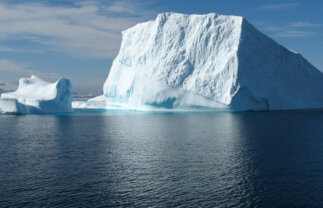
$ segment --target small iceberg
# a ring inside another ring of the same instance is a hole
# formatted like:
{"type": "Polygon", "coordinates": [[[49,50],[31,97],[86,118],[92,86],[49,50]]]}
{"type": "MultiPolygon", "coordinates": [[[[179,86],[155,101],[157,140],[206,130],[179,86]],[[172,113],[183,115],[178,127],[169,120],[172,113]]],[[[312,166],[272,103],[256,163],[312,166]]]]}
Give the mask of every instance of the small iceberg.
{"type": "Polygon", "coordinates": [[[18,89],[14,92],[6,93],[2,93],[0,97],[0,114],[40,114],[63,113],[67,113],[72,112],[72,85],[69,79],[63,78],[58,79],[56,82],[52,83],[47,82],[33,75],[29,78],[21,78],[19,81],[19,85],[18,89]]]}

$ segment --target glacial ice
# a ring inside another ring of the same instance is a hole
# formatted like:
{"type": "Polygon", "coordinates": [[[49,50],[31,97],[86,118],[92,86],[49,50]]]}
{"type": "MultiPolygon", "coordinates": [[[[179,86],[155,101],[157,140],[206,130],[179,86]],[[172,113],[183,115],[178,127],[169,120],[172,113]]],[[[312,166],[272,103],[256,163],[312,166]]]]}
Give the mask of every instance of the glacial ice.
{"type": "Polygon", "coordinates": [[[139,24],[122,32],[122,42],[118,56],[114,60],[109,75],[104,85],[103,89],[107,104],[107,108],[118,106],[122,108],[141,110],[164,109],[204,109],[244,111],[249,110],[275,110],[323,108],[323,74],[299,54],[286,49],[256,29],[246,20],[242,17],[221,15],[212,13],[205,15],[189,15],[174,13],[161,13],[155,20],[139,24]]]}
{"type": "Polygon", "coordinates": [[[107,108],[106,97],[102,95],[90,99],[86,101],[73,101],[72,104],[72,108],[75,109],[105,109],[107,108]]]}
{"type": "Polygon", "coordinates": [[[72,112],[72,108],[71,104],[72,100],[72,87],[71,83],[68,79],[60,78],[57,82],[53,83],[46,82],[35,76],[31,76],[31,78],[23,78],[19,80],[19,85],[18,89],[14,92],[8,93],[2,93],[0,100],[0,113],[21,114],[32,114],[55,113],[63,113],[72,112]]]}

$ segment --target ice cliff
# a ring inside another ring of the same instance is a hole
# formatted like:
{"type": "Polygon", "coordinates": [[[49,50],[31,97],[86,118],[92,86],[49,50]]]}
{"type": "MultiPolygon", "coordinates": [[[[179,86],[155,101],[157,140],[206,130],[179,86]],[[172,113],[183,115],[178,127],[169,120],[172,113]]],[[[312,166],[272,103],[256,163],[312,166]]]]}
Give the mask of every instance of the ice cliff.
{"type": "Polygon", "coordinates": [[[256,29],[244,17],[214,14],[200,15],[189,15],[174,13],[162,13],[157,16],[156,20],[142,23],[124,31],[119,54],[114,60],[108,77],[104,85],[104,95],[107,99],[108,105],[134,109],[153,109],[157,108],[170,109],[187,109],[196,108],[200,109],[237,110],[274,110],[323,108],[323,74],[300,55],[283,47],[256,29]]]}
{"type": "Polygon", "coordinates": [[[72,87],[71,83],[68,79],[62,78],[57,81],[53,83],[46,82],[35,76],[31,76],[31,78],[23,78],[19,80],[19,85],[18,89],[14,92],[8,93],[2,93],[0,100],[0,113],[26,114],[30,114],[53,113],[62,113],[71,112],[72,110],[71,101],[72,103],[72,87]]]}

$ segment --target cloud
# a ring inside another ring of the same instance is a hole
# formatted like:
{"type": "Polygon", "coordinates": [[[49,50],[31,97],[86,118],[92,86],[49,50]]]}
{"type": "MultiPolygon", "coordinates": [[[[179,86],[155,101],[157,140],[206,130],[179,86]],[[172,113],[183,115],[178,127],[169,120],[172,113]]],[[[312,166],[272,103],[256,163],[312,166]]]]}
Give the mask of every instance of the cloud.
{"type": "Polygon", "coordinates": [[[316,24],[308,22],[293,22],[282,26],[264,26],[262,29],[273,33],[273,37],[284,38],[300,38],[313,36],[317,34],[317,31],[313,31],[313,28],[315,28],[322,27],[323,25],[316,24]],[[310,28],[312,31],[309,31],[310,28]]]}
{"type": "Polygon", "coordinates": [[[0,74],[2,78],[6,76],[6,80],[0,80],[0,93],[3,92],[13,91],[17,89],[18,80],[17,77],[21,78],[22,77],[30,77],[31,75],[35,75],[47,80],[53,81],[60,77],[58,74],[52,73],[43,73],[38,71],[32,70],[30,70],[28,65],[23,63],[19,63],[5,59],[0,58],[0,74]]]}
{"type": "Polygon", "coordinates": [[[0,93],[4,92],[8,92],[13,91],[17,89],[17,83],[8,82],[1,80],[0,81],[0,93]]]}
{"type": "Polygon", "coordinates": [[[306,27],[323,27],[323,26],[322,24],[318,24],[307,22],[293,22],[295,23],[291,23],[290,26],[293,27],[297,28],[306,27]]]}
{"type": "Polygon", "coordinates": [[[9,60],[0,58],[0,73],[8,75],[5,77],[10,77],[10,75],[14,77],[14,78],[18,77],[27,76],[36,75],[40,77],[49,79],[51,80],[56,79],[61,76],[55,73],[45,73],[29,69],[29,65],[24,63],[19,63],[9,60]]]}
{"type": "MultiPolygon", "coordinates": [[[[0,91],[8,91],[16,89],[19,78],[24,77],[30,77],[31,75],[35,75],[47,81],[51,81],[51,82],[55,81],[62,76],[56,73],[45,73],[38,71],[30,69],[29,64],[23,63],[17,63],[17,62],[1,58],[0,59],[0,78],[6,77],[6,80],[0,80],[0,91]]],[[[105,77],[93,77],[89,76],[85,77],[74,76],[68,77],[72,82],[74,91],[79,92],[82,94],[86,94],[95,92],[98,93],[102,93],[102,87],[105,81],[105,77]]]]}
{"type": "Polygon", "coordinates": [[[267,26],[263,28],[264,30],[269,31],[280,31],[286,29],[284,27],[274,26],[267,26]]]}
{"type": "Polygon", "coordinates": [[[24,49],[20,49],[12,48],[4,46],[0,46],[0,52],[5,52],[20,53],[42,53],[42,50],[38,50],[32,49],[28,50],[24,49]]]}
{"type": "Polygon", "coordinates": [[[62,53],[66,53],[77,57],[114,58],[118,51],[121,39],[121,31],[126,29],[134,25],[139,22],[145,21],[153,17],[154,13],[145,9],[143,4],[135,4],[130,1],[118,1],[112,4],[106,5],[102,5],[94,1],[78,3],[71,6],[53,6],[37,3],[20,3],[16,4],[0,3],[0,41],[12,40],[27,41],[45,46],[49,50],[62,53]]]}
{"type": "MultiPolygon", "coordinates": [[[[316,32],[306,30],[305,28],[309,29],[310,28],[318,27],[322,27],[323,25],[311,23],[309,22],[291,22],[293,23],[282,25],[268,25],[262,24],[262,29],[271,33],[272,37],[283,38],[301,38],[313,36],[317,34],[316,32]]],[[[297,2],[289,2],[291,3],[270,4],[265,5],[262,7],[257,10],[282,10],[291,8],[301,6],[301,3],[297,2]]]]}
{"type": "Polygon", "coordinates": [[[264,6],[259,9],[261,10],[279,10],[286,9],[298,6],[302,5],[299,3],[294,2],[296,3],[288,3],[274,4],[270,4],[264,5],[264,6]]]}
{"type": "Polygon", "coordinates": [[[26,67],[25,65],[21,65],[11,61],[4,59],[0,59],[0,72],[9,72],[22,73],[26,73],[30,71],[25,68],[26,67]]]}
{"type": "Polygon", "coordinates": [[[293,38],[306,37],[315,35],[315,33],[310,31],[302,31],[286,30],[288,31],[283,31],[278,33],[274,35],[275,37],[286,38],[293,38]]]}

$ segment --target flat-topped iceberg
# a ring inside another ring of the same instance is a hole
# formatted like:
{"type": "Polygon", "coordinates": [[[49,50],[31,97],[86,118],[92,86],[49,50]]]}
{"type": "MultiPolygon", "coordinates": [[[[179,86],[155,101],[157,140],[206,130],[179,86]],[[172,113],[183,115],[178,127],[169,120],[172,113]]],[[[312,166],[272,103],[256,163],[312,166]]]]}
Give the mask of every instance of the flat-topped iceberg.
{"type": "Polygon", "coordinates": [[[2,93],[0,100],[0,113],[23,114],[34,114],[57,113],[63,113],[72,112],[72,108],[71,104],[72,100],[72,87],[71,82],[67,79],[61,78],[54,83],[50,83],[42,80],[35,76],[31,76],[31,78],[21,78],[19,81],[19,85],[18,89],[14,92],[8,93],[2,93]]]}
{"type": "Polygon", "coordinates": [[[257,30],[247,21],[243,17],[214,14],[200,15],[187,15],[175,13],[161,13],[155,20],[139,24],[122,32],[123,37],[119,53],[114,60],[108,77],[103,88],[107,102],[107,106],[118,106],[122,108],[142,110],[163,109],[203,109],[226,110],[277,110],[323,108],[323,74],[313,66],[299,54],[288,50],[257,30]]]}

